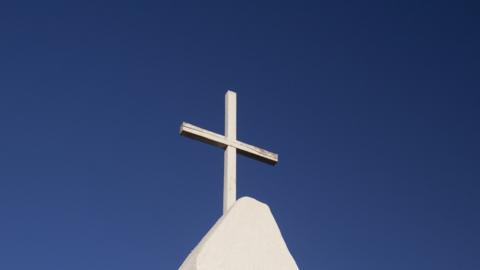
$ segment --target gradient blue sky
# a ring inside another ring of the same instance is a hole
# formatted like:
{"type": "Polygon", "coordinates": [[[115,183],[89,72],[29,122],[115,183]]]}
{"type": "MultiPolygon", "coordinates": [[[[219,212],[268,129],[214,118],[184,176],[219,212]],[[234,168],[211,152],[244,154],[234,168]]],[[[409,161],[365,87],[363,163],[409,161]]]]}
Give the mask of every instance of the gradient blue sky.
{"type": "Polygon", "coordinates": [[[450,269],[480,270],[480,121],[480,36],[480,10],[476,1],[322,1],[308,2],[220,1],[216,2],[154,1],[1,1],[0,12],[0,270],[57,269],[80,270],[175,269],[221,214],[223,163],[222,150],[178,136],[179,125],[183,120],[223,133],[224,92],[229,88],[238,91],[238,139],[280,153],[280,162],[275,168],[243,157],[238,158],[238,194],[251,196],[269,204],[300,269],[368,269],[450,269]]]}

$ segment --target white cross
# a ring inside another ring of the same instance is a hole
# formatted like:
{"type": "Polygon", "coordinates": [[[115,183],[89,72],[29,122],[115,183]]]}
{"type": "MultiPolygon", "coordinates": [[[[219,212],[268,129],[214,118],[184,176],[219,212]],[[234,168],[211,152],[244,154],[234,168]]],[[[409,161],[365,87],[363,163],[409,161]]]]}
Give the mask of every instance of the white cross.
{"type": "Polygon", "coordinates": [[[223,212],[226,213],[231,206],[236,202],[236,154],[237,150],[241,154],[275,166],[278,161],[278,155],[263,149],[241,142],[236,139],[236,93],[229,90],[225,95],[225,135],[221,135],[201,128],[185,122],[181,123],[180,132],[181,135],[195,139],[224,149],[224,187],[223,212]]]}

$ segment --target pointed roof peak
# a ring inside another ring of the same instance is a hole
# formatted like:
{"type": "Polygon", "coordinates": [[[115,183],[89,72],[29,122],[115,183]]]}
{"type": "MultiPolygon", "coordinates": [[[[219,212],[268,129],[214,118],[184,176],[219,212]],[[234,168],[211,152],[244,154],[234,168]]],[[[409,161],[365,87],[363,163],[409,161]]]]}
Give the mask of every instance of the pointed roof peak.
{"type": "Polygon", "coordinates": [[[285,243],[278,227],[268,205],[258,201],[250,197],[242,197],[222,216],[190,254],[178,270],[259,270],[264,269],[287,270],[299,270],[285,243]]]}

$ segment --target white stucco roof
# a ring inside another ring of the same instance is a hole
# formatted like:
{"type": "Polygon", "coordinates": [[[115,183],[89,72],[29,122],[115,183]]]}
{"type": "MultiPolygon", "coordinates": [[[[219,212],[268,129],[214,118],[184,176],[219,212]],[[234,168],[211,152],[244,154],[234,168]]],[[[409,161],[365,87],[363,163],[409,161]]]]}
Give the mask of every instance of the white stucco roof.
{"type": "Polygon", "coordinates": [[[283,239],[280,231],[268,206],[265,204],[248,197],[243,197],[237,201],[229,211],[219,219],[190,254],[178,270],[299,270],[283,239]]]}

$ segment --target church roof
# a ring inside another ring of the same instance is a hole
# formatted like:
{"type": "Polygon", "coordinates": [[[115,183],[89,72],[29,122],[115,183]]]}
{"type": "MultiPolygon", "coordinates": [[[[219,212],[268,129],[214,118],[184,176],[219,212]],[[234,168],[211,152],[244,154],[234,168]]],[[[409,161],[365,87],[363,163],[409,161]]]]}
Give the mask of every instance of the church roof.
{"type": "Polygon", "coordinates": [[[252,198],[244,197],[236,201],[232,208],[220,218],[194,249],[180,267],[179,270],[265,270],[269,269],[276,270],[298,270],[296,263],[289,251],[273,216],[268,206],[252,198]]]}

